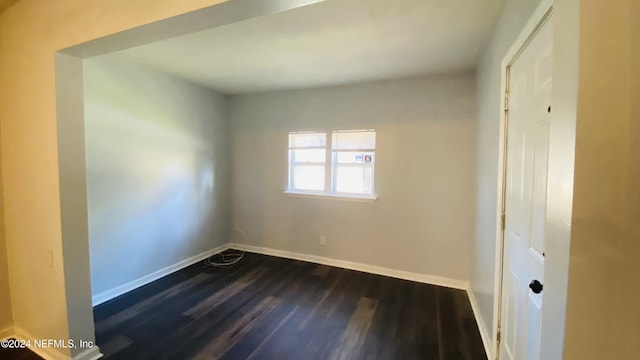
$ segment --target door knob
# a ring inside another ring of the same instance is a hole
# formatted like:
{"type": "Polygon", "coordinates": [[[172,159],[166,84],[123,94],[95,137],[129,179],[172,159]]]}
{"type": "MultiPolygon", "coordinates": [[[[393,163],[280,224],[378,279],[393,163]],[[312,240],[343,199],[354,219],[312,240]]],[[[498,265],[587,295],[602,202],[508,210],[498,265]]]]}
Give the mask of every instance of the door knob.
{"type": "Polygon", "coordinates": [[[533,280],[529,285],[529,288],[536,294],[538,294],[542,292],[543,288],[543,284],[541,283],[537,280],[533,280]]]}

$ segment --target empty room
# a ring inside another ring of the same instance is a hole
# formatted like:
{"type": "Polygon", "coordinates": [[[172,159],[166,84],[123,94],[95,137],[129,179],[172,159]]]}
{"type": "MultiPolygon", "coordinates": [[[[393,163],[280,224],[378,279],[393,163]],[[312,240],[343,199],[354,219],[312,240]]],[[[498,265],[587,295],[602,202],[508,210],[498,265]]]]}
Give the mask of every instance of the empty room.
{"type": "Polygon", "coordinates": [[[0,4],[0,359],[391,359],[478,360],[633,359],[638,325],[638,291],[628,287],[638,273],[638,168],[633,156],[638,149],[639,44],[636,1],[620,0],[608,5],[594,1],[508,0],[230,0],[148,1],[10,0],[0,4]]]}
{"type": "MultiPolygon", "coordinates": [[[[459,14],[468,25],[451,39],[412,37],[406,31],[428,32],[427,26],[447,28],[423,2],[409,1],[400,6],[387,2],[337,1],[269,15],[84,60],[83,64],[89,242],[97,344],[108,358],[185,358],[189,357],[234,358],[419,358],[442,355],[447,358],[482,358],[484,351],[465,290],[473,218],[475,122],[475,75],[472,67],[498,8],[495,4],[481,17],[476,6],[459,14]],[[172,349],[156,345],[159,338],[182,340],[172,349]],[[195,262],[192,266],[136,290],[142,284],[195,262]],[[439,57],[432,56],[429,41],[444,44],[439,57]],[[206,267],[230,260],[215,254],[224,249],[235,264],[206,267]]],[[[456,7],[446,6],[442,10],[456,12],[456,7]]]]}

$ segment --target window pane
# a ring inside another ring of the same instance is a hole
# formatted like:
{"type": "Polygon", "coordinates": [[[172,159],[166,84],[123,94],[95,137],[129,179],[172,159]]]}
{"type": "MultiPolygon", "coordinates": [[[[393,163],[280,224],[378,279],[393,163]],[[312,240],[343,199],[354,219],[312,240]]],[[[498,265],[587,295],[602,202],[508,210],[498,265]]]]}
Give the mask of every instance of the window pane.
{"type": "Polygon", "coordinates": [[[325,163],[326,159],[326,149],[297,149],[295,150],[291,150],[293,156],[292,160],[295,162],[308,162],[325,163]]]}
{"type": "Polygon", "coordinates": [[[336,158],[338,163],[343,164],[373,164],[375,161],[374,152],[336,152],[336,158]]]}
{"type": "Polygon", "coordinates": [[[340,193],[372,194],[373,190],[372,188],[373,182],[373,169],[369,167],[358,167],[351,166],[347,167],[343,166],[338,166],[336,169],[336,191],[340,193]]]}
{"type": "Polygon", "coordinates": [[[324,190],[325,176],[325,170],[324,166],[295,166],[293,173],[293,185],[294,189],[299,190],[309,190],[320,191],[324,190]]]}
{"type": "Polygon", "coordinates": [[[289,133],[289,147],[309,147],[326,146],[326,133],[289,133]]]}
{"type": "Polygon", "coordinates": [[[376,135],[374,131],[356,131],[352,132],[333,132],[333,149],[343,150],[354,149],[375,149],[375,135],[376,135]]]}

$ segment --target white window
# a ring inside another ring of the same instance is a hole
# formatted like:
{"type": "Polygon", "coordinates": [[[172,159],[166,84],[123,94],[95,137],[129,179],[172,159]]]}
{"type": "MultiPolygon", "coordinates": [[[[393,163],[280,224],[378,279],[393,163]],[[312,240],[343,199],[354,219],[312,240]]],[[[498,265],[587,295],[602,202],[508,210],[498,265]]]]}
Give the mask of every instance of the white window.
{"type": "Polygon", "coordinates": [[[319,192],[321,193],[325,191],[326,158],[326,133],[289,133],[289,190],[296,192],[319,192]]]}
{"type": "Polygon", "coordinates": [[[333,151],[332,164],[332,187],[333,193],[340,194],[363,195],[373,195],[374,185],[375,141],[375,131],[369,130],[365,131],[334,131],[332,138],[332,147],[333,151]]]}
{"type": "Polygon", "coordinates": [[[289,192],[296,193],[369,198],[374,197],[374,175],[376,130],[350,130],[348,131],[334,131],[330,134],[322,132],[297,132],[289,134],[289,192]]]}

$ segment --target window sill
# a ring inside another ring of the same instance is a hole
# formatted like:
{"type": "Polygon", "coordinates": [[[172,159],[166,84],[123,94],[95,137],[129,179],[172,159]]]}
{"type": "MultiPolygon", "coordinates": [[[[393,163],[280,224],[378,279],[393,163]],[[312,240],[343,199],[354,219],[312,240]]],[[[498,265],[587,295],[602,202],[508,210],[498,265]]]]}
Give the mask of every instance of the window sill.
{"type": "Polygon", "coordinates": [[[296,192],[288,191],[284,191],[284,194],[290,197],[304,198],[317,199],[323,199],[345,201],[371,203],[377,201],[377,196],[360,196],[338,195],[333,194],[313,193],[296,192]]]}

